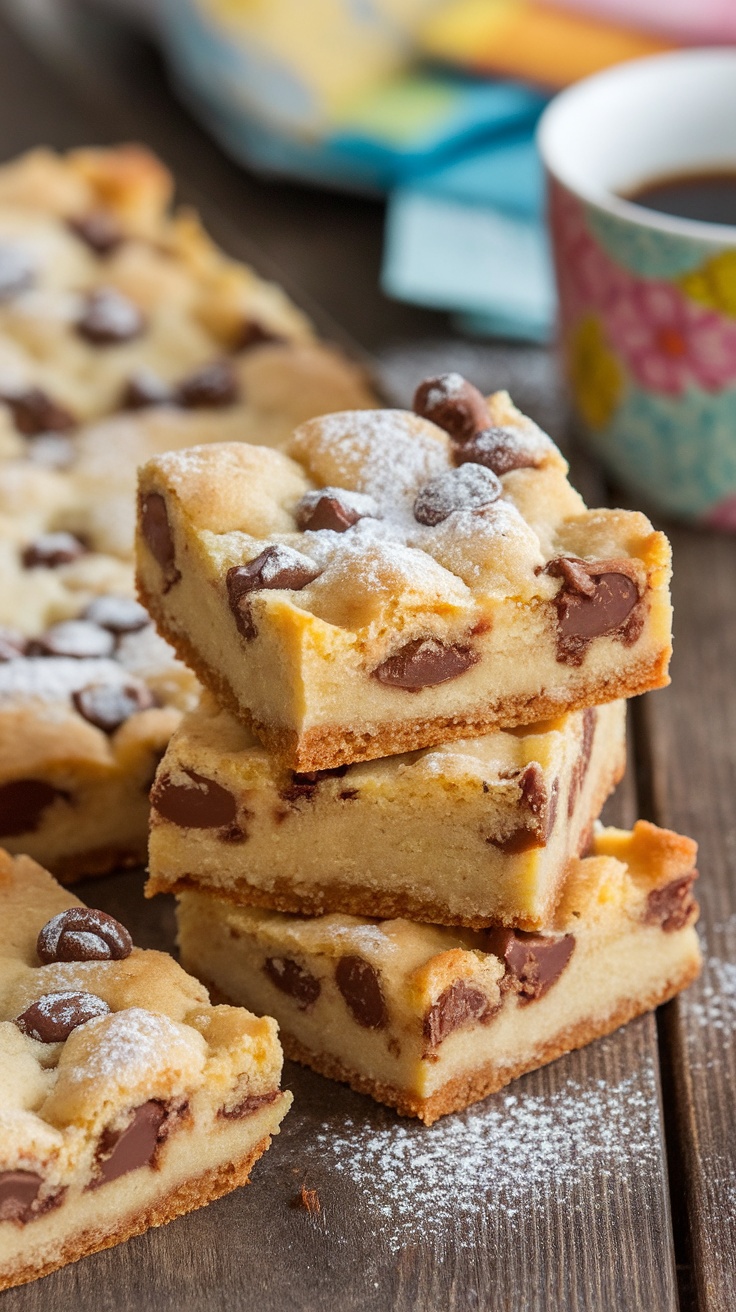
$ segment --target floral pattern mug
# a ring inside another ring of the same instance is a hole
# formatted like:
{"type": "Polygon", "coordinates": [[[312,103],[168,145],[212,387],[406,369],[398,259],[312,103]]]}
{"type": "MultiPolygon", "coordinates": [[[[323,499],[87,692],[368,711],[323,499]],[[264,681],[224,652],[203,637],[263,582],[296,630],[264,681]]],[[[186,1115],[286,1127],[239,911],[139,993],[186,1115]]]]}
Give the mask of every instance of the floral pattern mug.
{"type": "Polygon", "coordinates": [[[542,117],[540,143],[548,174],[551,231],[559,294],[561,343],[574,403],[588,439],[619,482],[670,514],[736,533],[736,227],[682,219],[648,210],[622,198],[621,194],[655,178],[736,165],[736,51],[683,51],[627,64],[585,81],[557,98],[542,117]]]}

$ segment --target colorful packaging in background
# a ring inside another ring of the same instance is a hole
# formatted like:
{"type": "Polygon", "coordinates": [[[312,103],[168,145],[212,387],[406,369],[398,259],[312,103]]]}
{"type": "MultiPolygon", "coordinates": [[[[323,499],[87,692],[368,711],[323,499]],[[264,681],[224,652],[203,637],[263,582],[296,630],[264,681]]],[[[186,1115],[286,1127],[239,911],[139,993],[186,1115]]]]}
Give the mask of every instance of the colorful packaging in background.
{"type": "MultiPolygon", "coordinates": [[[[546,340],[554,324],[555,299],[544,216],[542,173],[533,139],[537,121],[551,91],[621,60],[665,49],[693,27],[689,0],[564,0],[564,6],[538,0],[259,0],[159,0],[161,34],[178,86],[230,152],[253,168],[318,184],[389,195],[382,284],[388,295],[452,312],[466,332],[534,340],[546,340]]],[[[698,21],[713,40],[734,25],[734,0],[699,0],[698,21]]]]}

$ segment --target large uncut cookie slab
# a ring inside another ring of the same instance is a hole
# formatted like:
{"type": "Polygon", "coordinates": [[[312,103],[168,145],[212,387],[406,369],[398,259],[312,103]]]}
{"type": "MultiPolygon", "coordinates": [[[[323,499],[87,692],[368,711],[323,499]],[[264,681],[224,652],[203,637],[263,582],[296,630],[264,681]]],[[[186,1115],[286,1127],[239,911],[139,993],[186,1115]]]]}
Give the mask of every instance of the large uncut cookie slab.
{"type": "Polygon", "coordinates": [[[130,146],[106,150],[79,150],[62,157],[41,149],[24,156],[0,169],[0,454],[17,455],[23,450],[57,460],[79,425],[115,412],[165,406],[186,411],[238,411],[246,427],[259,418],[277,436],[271,412],[282,407],[292,423],[331,407],[371,404],[371,394],[359,370],[336,351],[316,343],[311,326],[280,289],[219,252],[189,211],[169,212],[173,181],[164,167],[144,149],[130,146]]]}
{"type": "Polygon", "coordinates": [[[497,728],[532,722],[665,684],[670,651],[669,544],[639,512],[588,510],[567,479],[567,464],[552,442],[500,392],[486,401],[471,388],[476,408],[469,437],[462,441],[426,418],[402,411],[346,412],[307,422],[296,431],[288,454],[228,444],[159,456],[139,473],[138,589],[161,631],[217,697],[293,770],[312,771],[415,749],[497,728]]]}
{"type": "Polygon", "coordinates": [[[230,998],[277,1017],[286,1054],[428,1123],[485,1097],[517,1077],[599,1037],[673,996],[697,976],[701,960],[696,931],[697,906],[691,894],[696,848],[690,840],[639,821],[632,833],[605,828],[597,834],[592,856],[573,863],[556,915],[541,935],[500,928],[479,932],[418,925],[405,920],[374,921],[337,915],[305,919],[243,908],[203,893],[181,893],[178,910],[180,951],[186,967],[230,998]]]}
{"type": "Polygon", "coordinates": [[[569,858],[583,850],[605,799],[623,773],[625,762],[625,708],[622,701],[570,714],[548,726],[495,733],[405,755],[322,773],[295,774],[281,766],[239,722],[206,697],[200,707],[185,717],[160,765],[152,795],[152,823],[149,848],[149,893],[192,888],[212,892],[236,902],[307,915],[335,912],[478,926],[501,922],[532,930],[550,921],[569,858]]]}
{"type": "Polygon", "coordinates": [[[13,861],[4,853],[0,858],[0,916],[3,925],[0,971],[0,1288],[18,1285],[194,1209],[247,1182],[252,1165],[264,1153],[290,1105],[292,1095],[279,1089],[282,1059],[275,1022],[232,1007],[210,1006],[206,990],[164,953],[134,949],[126,929],[106,913],[88,910],[26,856],[13,861]]]}

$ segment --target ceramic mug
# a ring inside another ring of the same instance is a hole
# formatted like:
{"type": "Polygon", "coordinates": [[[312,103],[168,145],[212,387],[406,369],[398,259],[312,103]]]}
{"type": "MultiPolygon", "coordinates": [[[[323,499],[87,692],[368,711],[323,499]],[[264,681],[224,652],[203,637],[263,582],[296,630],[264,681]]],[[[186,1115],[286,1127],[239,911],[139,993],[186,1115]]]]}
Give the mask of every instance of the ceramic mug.
{"type": "Polygon", "coordinates": [[[672,515],[736,532],[736,226],[696,221],[655,212],[621,197],[658,178],[726,169],[736,171],[736,49],[707,49],[674,52],[620,65],[567,89],[549,105],[540,122],[539,143],[548,178],[552,242],[559,294],[562,347],[576,410],[591,444],[620,483],[672,515]]]}

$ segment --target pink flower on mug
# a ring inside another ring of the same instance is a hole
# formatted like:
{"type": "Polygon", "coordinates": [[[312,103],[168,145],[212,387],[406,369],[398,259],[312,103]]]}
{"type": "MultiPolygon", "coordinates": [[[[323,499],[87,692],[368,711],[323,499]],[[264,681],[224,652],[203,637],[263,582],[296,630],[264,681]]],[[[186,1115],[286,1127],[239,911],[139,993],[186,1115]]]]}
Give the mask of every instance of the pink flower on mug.
{"type": "Polygon", "coordinates": [[[736,324],[731,324],[716,313],[687,301],[676,287],[666,283],[631,279],[626,286],[621,286],[606,308],[605,319],[608,336],[613,346],[626,361],[636,379],[648,389],[677,396],[691,383],[713,392],[728,383],[736,371],[736,324]]]}
{"type": "Polygon", "coordinates": [[[603,309],[618,293],[626,289],[632,281],[631,276],[622,268],[614,263],[589,232],[586,224],[584,206],[562,188],[555,186],[551,194],[550,214],[557,260],[558,285],[563,321],[570,326],[592,311],[603,309]]]}

